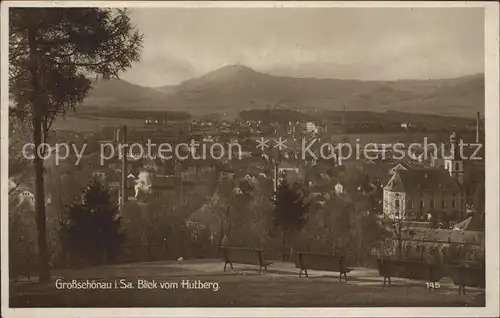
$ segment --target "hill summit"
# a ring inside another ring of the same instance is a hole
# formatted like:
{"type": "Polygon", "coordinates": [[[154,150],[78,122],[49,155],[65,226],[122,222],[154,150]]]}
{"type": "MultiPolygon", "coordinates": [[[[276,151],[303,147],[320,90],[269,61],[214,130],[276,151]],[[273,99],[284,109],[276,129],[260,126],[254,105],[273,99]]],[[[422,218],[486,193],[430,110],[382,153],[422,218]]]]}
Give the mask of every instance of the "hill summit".
{"type": "Polygon", "coordinates": [[[484,74],[476,74],[450,79],[370,81],[335,79],[300,78],[271,75],[259,72],[241,64],[227,65],[199,77],[193,78],[174,86],[166,86],[158,88],[143,87],[126,83],[115,83],[111,85],[102,81],[96,82],[85,103],[99,107],[118,107],[138,110],[147,109],[188,111],[194,115],[221,112],[236,114],[243,110],[268,108],[278,105],[283,108],[294,109],[303,111],[324,110],[371,111],[377,112],[394,111],[420,113],[449,116],[474,117],[477,110],[484,114],[484,74]]]}
{"type": "Polygon", "coordinates": [[[232,65],[227,65],[199,77],[188,80],[184,82],[179,85],[181,87],[187,87],[190,85],[196,85],[204,83],[208,83],[213,82],[213,83],[222,82],[240,82],[248,80],[254,80],[256,77],[265,75],[257,72],[251,68],[240,64],[234,64],[232,65]]]}

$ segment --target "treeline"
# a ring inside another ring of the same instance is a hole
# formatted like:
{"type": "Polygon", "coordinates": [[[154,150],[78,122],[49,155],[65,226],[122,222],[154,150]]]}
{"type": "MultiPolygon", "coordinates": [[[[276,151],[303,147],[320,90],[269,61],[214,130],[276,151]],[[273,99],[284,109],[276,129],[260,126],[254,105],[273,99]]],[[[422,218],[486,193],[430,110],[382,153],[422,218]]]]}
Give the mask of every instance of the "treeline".
{"type": "Polygon", "coordinates": [[[189,120],[193,117],[190,113],[182,111],[170,111],[148,110],[135,110],[120,108],[112,107],[114,108],[96,108],[87,106],[79,110],[78,114],[88,115],[92,115],[102,117],[124,118],[131,119],[146,119],[146,118],[177,121],[185,121],[189,120]]]}
{"type": "MultiPolygon", "coordinates": [[[[186,192],[183,198],[177,194],[161,197],[150,196],[145,202],[129,201],[120,212],[116,203],[114,190],[93,178],[80,193],[53,195],[53,201],[47,205],[47,230],[50,264],[51,268],[70,268],[130,262],[162,260],[171,260],[179,258],[198,258],[210,255],[212,246],[206,238],[193,235],[193,229],[188,227],[187,221],[190,215],[202,206],[208,199],[207,189],[214,188],[210,184],[193,188],[186,192]],[[64,205],[59,204],[60,199],[64,205]]],[[[28,200],[20,201],[18,193],[14,193],[10,196],[9,209],[9,247],[10,276],[13,280],[23,276],[35,276],[38,259],[36,245],[36,226],[33,214],[33,204],[28,200]]],[[[65,187],[73,189],[77,186],[65,178],[61,181],[65,187]]]]}
{"type": "MultiPolygon", "coordinates": [[[[217,258],[219,244],[264,248],[269,259],[289,259],[295,250],[305,250],[323,252],[344,251],[352,262],[358,264],[370,264],[370,251],[382,238],[375,214],[366,213],[370,208],[369,194],[352,199],[348,196],[334,196],[325,203],[311,196],[301,184],[283,185],[278,190],[276,200],[272,200],[272,180],[257,180],[227,180],[206,186],[214,191],[205,191],[200,188],[194,189],[189,197],[182,200],[178,196],[152,197],[143,202],[130,201],[119,214],[110,191],[106,186],[94,180],[90,182],[80,195],[72,195],[75,199],[61,210],[49,204],[48,225],[48,238],[50,249],[50,262],[52,268],[76,267],[118,263],[197,258],[217,258]]],[[[15,204],[9,209],[11,278],[35,273],[37,258],[35,244],[35,222],[29,201],[19,205],[15,204]]]]}
{"type": "Polygon", "coordinates": [[[241,120],[261,121],[266,123],[271,122],[283,123],[294,122],[303,122],[310,121],[328,123],[340,126],[344,132],[388,132],[419,131],[423,132],[430,131],[436,132],[445,131],[452,131],[463,132],[470,131],[475,124],[474,118],[467,118],[453,117],[424,114],[399,112],[392,111],[384,112],[360,111],[322,111],[309,113],[306,111],[300,111],[288,109],[253,109],[240,112],[239,116],[241,120]],[[405,128],[400,125],[404,123],[409,125],[405,128]]]}
{"type": "Polygon", "coordinates": [[[286,109],[255,109],[251,110],[241,111],[239,115],[240,120],[249,121],[276,122],[280,123],[297,122],[313,121],[317,119],[312,115],[302,112],[294,110],[286,109]]]}
{"type": "MultiPolygon", "coordinates": [[[[188,197],[180,199],[178,195],[163,197],[150,196],[146,201],[129,201],[119,214],[108,188],[94,179],[75,200],[61,211],[49,209],[48,235],[51,248],[51,264],[53,268],[86,266],[115,263],[184,259],[215,258],[220,257],[218,248],[221,244],[263,248],[268,259],[292,260],[295,251],[344,254],[351,266],[374,266],[376,254],[380,252],[396,257],[439,258],[458,258],[454,250],[444,250],[439,246],[426,249],[426,255],[422,251],[422,246],[415,246],[407,242],[402,235],[403,223],[388,223],[382,218],[381,187],[372,183],[363,173],[349,170],[342,176],[331,173],[331,184],[338,178],[342,180],[344,191],[336,194],[332,191],[313,193],[301,182],[280,185],[274,197],[272,180],[261,178],[213,181],[204,188],[195,188],[188,197]]],[[[27,202],[9,210],[10,276],[14,278],[34,272],[37,261],[36,250],[35,221],[32,215],[32,207],[27,202]]],[[[463,247],[459,257],[470,259],[481,258],[480,252],[463,247]]]]}

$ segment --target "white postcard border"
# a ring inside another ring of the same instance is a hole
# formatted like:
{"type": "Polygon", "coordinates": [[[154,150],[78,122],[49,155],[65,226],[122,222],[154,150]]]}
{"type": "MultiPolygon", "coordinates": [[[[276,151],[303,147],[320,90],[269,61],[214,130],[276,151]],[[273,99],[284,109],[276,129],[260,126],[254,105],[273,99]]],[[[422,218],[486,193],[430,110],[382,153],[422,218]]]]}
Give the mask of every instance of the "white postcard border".
{"type": "MultiPolygon", "coordinates": [[[[1,217],[2,283],[1,297],[2,303],[2,315],[6,317],[66,317],[73,316],[96,317],[161,317],[165,316],[178,317],[278,317],[301,316],[315,317],[326,316],[353,317],[387,317],[391,316],[406,317],[417,315],[423,317],[448,316],[452,317],[499,316],[499,211],[499,37],[499,4],[495,2],[440,1],[432,2],[364,2],[360,1],[326,2],[310,1],[306,2],[290,1],[283,2],[223,1],[212,2],[150,1],[7,1],[2,3],[1,12],[1,124],[1,154],[8,153],[8,7],[56,7],[60,6],[83,7],[168,7],[172,8],[213,7],[341,7],[386,8],[393,7],[402,8],[406,7],[425,8],[450,7],[485,7],[485,91],[486,163],[486,227],[485,231],[486,241],[486,272],[487,276],[486,297],[486,307],[360,307],[338,308],[157,308],[45,308],[16,309],[7,307],[9,296],[8,255],[8,177],[1,178],[1,217]]],[[[8,162],[2,155],[1,168],[1,176],[8,176],[8,162]]]]}

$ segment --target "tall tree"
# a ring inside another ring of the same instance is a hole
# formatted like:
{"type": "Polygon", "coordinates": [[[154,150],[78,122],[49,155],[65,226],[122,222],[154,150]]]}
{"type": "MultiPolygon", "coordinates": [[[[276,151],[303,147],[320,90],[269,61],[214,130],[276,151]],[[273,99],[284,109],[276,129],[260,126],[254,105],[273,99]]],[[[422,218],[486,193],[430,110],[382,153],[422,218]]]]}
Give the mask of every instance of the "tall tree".
{"type": "Polygon", "coordinates": [[[306,221],[305,217],[308,210],[308,203],[305,202],[303,190],[298,183],[294,183],[291,187],[285,179],[278,187],[274,198],[273,199],[274,206],[273,213],[273,221],[275,229],[278,228],[281,230],[282,238],[282,258],[285,259],[286,251],[286,245],[290,234],[301,229],[304,225],[306,221]]]}
{"type": "Polygon", "coordinates": [[[157,199],[151,198],[146,204],[144,216],[145,220],[144,225],[141,230],[143,234],[145,243],[147,260],[151,261],[160,258],[164,251],[164,241],[169,233],[168,213],[169,201],[163,198],[157,199]]]}
{"type": "Polygon", "coordinates": [[[309,220],[312,226],[313,235],[321,239],[322,243],[338,252],[337,249],[344,248],[344,244],[348,238],[349,231],[351,230],[351,220],[354,209],[353,204],[347,198],[334,196],[331,200],[327,201],[324,205],[320,205],[320,207],[309,220]]]}
{"type": "Polygon", "coordinates": [[[9,116],[9,143],[8,147],[9,163],[9,196],[17,199],[17,195],[10,195],[16,193],[20,186],[29,182],[32,175],[32,167],[29,160],[23,155],[22,150],[23,145],[29,140],[30,132],[29,126],[27,124],[22,118],[14,116],[9,116]]]}
{"type": "Polygon", "coordinates": [[[21,201],[19,195],[16,195],[17,201],[10,200],[9,209],[9,273],[10,277],[15,279],[22,275],[26,275],[30,277],[31,271],[36,259],[36,252],[35,248],[36,238],[34,234],[35,232],[35,221],[32,217],[33,209],[28,199],[21,201]]]}
{"type": "Polygon", "coordinates": [[[123,242],[123,237],[120,225],[121,218],[118,213],[118,207],[113,203],[107,188],[98,181],[94,180],[89,185],[83,192],[81,202],[75,203],[68,207],[67,215],[62,224],[61,231],[61,236],[66,247],[71,253],[71,258],[95,264],[106,263],[112,261],[117,254],[123,242]]]}
{"type": "Polygon", "coordinates": [[[396,245],[395,254],[398,259],[403,259],[404,255],[403,247],[408,240],[415,234],[415,231],[412,229],[413,225],[411,221],[406,221],[403,216],[400,217],[397,213],[395,218],[384,217],[382,221],[384,225],[384,229],[385,233],[391,233],[392,236],[391,239],[396,245]]]}
{"type": "MultiPolygon", "coordinates": [[[[125,10],[94,8],[10,8],[9,13],[9,87],[10,97],[17,114],[21,114],[32,126],[33,141],[36,150],[47,138],[51,125],[56,117],[75,107],[83,101],[91,87],[90,77],[117,78],[119,73],[131,67],[132,63],[138,61],[143,37],[131,23],[129,13],[125,10]]],[[[35,201],[38,249],[39,253],[39,281],[50,281],[46,235],[46,222],[43,177],[43,157],[36,154],[34,159],[35,177],[35,201]]]]}

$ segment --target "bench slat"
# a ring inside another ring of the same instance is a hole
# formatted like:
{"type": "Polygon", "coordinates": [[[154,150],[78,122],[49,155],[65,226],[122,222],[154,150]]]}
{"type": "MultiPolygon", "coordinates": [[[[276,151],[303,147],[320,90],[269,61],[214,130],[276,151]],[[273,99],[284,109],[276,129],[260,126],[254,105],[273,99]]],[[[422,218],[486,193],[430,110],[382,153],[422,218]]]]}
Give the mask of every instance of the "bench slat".
{"type": "Polygon", "coordinates": [[[321,254],[311,253],[297,252],[295,259],[295,267],[304,270],[308,269],[313,270],[317,270],[339,272],[345,273],[353,270],[348,268],[345,265],[343,257],[330,254],[321,254]]]}
{"type": "Polygon", "coordinates": [[[469,267],[462,265],[455,265],[451,267],[452,271],[452,278],[455,285],[467,286],[472,287],[478,287],[485,288],[485,267],[469,267]]]}
{"type": "Polygon", "coordinates": [[[377,259],[379,275],[385,277],[392,277],[405,278],[419,280],[425,280],[431,282],[438,282],[444,275],[442,268],[436,264],[428,263],[417,261],[413,261],[386,259],[377,259]]]}
{"type": "Polygon", "coordinates": [[[222,247],[223,255],[223,261],[227,263],[235,263],[253,265],[258,265],[264,267],[271,264],[272,262],[265,261],[263,255],[263,249],[254,249],[238,247],[222,247]]]}

